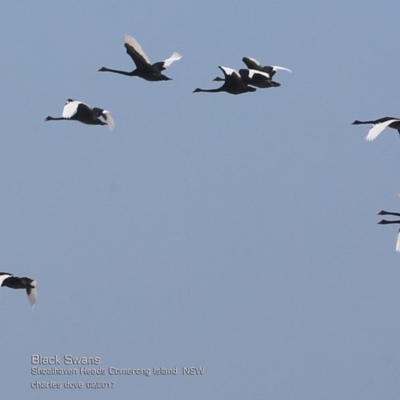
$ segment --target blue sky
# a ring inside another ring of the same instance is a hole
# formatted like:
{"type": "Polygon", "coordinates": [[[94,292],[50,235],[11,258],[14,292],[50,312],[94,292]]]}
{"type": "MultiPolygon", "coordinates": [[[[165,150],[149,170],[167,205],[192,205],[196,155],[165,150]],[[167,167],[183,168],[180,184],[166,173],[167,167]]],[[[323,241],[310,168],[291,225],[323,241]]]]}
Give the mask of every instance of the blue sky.
{"type": "Polygon", "coordinates": [[[375,3],[283,0],[279,2],[127,2],[4,2],[0,5],[2,105],[0,159],[0,204],[1,270],[38,280],[37,308],[30,309],[24,291],[0,290],[2,325],[1,387],[4,398],[61,399],[127,398],[220,399],[398,399],[400,388],[399,318],[399,254],[395,252],[396,226],[378,226],[378,210],[398,211],[400,141],[396,130],[385,130],[372,144],[364,141],[369,126],[351,126],[352,121],[400,115],[398,107],[398,2],[386,1],[375,3]],[[65,376],[31,376],[31,355],[51,356],[100,357],[102,368],[177,368],[178,376],[76,376],[73,382],[114,382],[114,389],[31,389],[32,381],[65,383],[65,376]],[[290,68],[294,73],[278,72],[275,79],[283,86],[242,95],[192,93],[193,89],[217,87],[218,64],[240,69],[243,55],[290,68]],[[123,34],[135,36],[152,62],[163,60],[176,51],[184,56],[166,71],[173,81],[156,83],[96,71],[102,66],[130,71],[134,67],[123,46],[123,34]],[[72,122],[43,122],[46,115],[59,116],[68,97],[111,111],[115,121],[115,130],[72,122]],[[204,367],[201,376],[183,376],[182,367],[204,367]]]}

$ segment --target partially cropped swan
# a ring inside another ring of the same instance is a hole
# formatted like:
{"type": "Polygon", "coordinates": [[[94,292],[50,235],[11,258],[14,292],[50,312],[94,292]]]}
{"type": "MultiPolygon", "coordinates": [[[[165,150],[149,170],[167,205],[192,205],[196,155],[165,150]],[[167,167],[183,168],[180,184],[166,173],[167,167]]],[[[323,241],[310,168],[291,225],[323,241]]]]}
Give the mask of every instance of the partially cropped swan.
{"type": "Polygon", "coordinates": [[[351,125],[370,124],[374,125],[369,131],[365,139],[368,141],[372,141],[387,127],[395,129],[400,133],[400,119],[391,117],[386,117],[375,120],[367,121],[363,121],[355,120],[351,125]]]}
{"type": "MultiPolygon", "coordinates": [[[[382,219],[382,220],[377,223],[379,224],[400,224],[400,220],[388,220],[382,219]]],[[[390,212],[382,210],[382,211],[379,212],[378,215],[389,215],[396,216],[400,217],[400,213],[390,212]]],[[[397,235],[396,244],[396,251],[400,252],[400,228],[397,235]]]]}
{"type": "Polygon", "coordinates": [[[13,275],[9,273],[0,272],[0,287],[8,287],[14,289],[25,289],[30,303],[31,307],[35,307],[37,295],[36,290],[36,281],[26,277],[21,278],[13,275]]]}

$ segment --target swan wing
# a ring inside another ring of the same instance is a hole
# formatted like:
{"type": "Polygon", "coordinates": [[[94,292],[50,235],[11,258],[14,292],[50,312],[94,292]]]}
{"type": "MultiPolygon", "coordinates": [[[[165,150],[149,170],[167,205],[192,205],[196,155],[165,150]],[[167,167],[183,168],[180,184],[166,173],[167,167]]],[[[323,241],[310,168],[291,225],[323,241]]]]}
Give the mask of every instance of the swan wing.
{"type": "Polygon", "coordinates": [[[222,66],[217,67],[220,68],[224,74],[226,79],[229,76],[235,76],[239,78],[241,78],[239,72],[231,68],[222,66]]]}
{"type": "Polygon", "coordinates": [[[182,57],[179,53],[175,52],[174,52],[171,57],[167,58],[169,59],[164,60],[163,65],[163,69],[165,69],[169,67],[172,63],[181,59],[182,57]]]}
{"type": "Polygon", "coordinates": [[[248,68],[249,69],[258,69],[262,68],[262,66],[256,59],[249,57],[243,57],[242,61],[243,61],[248,68]]]}
{"type": "Polygon", "coordinates": [[[78,107],[81,104],[85,104],[81,102],[73,100],[68,100],[63,109],[62,116],[62,117],[66,119],[70,119],[72,116],[76,114],[78,107]]]}
{"type": "Polygon", "coordinates": [[[228,88],[230,86],[236,88],[244,86],[246,86],[243,81],[241,76],[238,71],[235,70],[231,68],[222,66],[217,67],[220,68],[224,74],[225,78],[225,84],[228,88]]]}
{"type": "Polygon", "coordinates": [[[286,71],[291,73],[293,71],[285,67],[277,66],[272,66],[273,70],[277,71],[278,70],[286,71]]]}
{"type": "Polygon", "coordinates": [[[5,273],[4,272],[0,273],[0,286],[1,286],[4,280],[8,278],[13,276],[13,275],[9,273],[5,273]]]}
{"type": "Polygon", "coordinates": [[[373,140],[388,126],[392,123],[399,120],[395,119],[389,119],[389,120],[382,122],[374,124],[370,130],[369,131],[365,139],[368,141],[372,141],[373,140]]]}
{"type": "Polygon", "coordinates": [[[400,252],[400,228],[397,235],[396,244],[396,251],[399,252],[400,252]]]}
{"type": "Polygon", "coordinates": [[[37,297],[36,285],[36,281],[34,281],[30,284],[34,286],[33,288],[27,288],[26,290],[29,302],[32,308],[35,306],[37,297]]]}
{"type": "Polygon", "coordinates": [[[252,79],[256,77],[258,78],[262,78],[269,79],[271,78],[269,73],[252,69],[249,69],[248,75],[250,79],[252,79]]]}
{"type": "Polygon", "coordinates": [[[124,45],[126,49],[127,54],[131,57],[135,64],[137,68],[143,67],[143,66],[151,64],[149,59],[138,42],[132,36],[126,35],[124,37],[124,45]]]}
{"type": "Polygon", "coordinates": [[[114,121],[109,111],[105,110],[103,110],[102,115],[103,118],[107,124],[111,132],[114,129],[115,125],[114,121]]]}

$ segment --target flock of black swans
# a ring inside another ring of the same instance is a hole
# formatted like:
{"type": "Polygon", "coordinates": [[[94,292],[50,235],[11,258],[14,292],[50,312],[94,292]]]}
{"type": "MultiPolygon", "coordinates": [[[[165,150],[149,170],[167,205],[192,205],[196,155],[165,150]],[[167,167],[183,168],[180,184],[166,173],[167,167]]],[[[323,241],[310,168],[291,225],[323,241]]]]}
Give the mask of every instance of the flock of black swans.
{"type": "MultiPolygon", "coordinates": [[[[277,66],[262,66],[255,58],[245,57],[241,59],[248,69],[237,70],[222,66],[217,67],[222,71],[224,78],[218,77],[212,80],[225,82],[219,88],[207,89],[196,88],[192,93],[203,92],[213,93],[224,92],[235,95],[256,91],[259,88],[267,88],[280,87],[279,83],[272,80],[277,71],[283,71],[292,72],[288,68],[277,66]]],[[[136,39],[128,35],[124,36],[124,45],[127,53],[132,59],[137,68],[130,72],[102,67],[97,71],[115,73],[133,77],[136,76],[149,81],[167,81],[172,79],[163,74],[163,71],[176,61],[183,57],[175,51],[168,59],[152,64],[136,39]]],[[[92,125],[107,125],[110,130],[114,130],[114,121],[109,111],[96,107],[92,108],[80,101],[68,99],[63,109],[62,117],[55,117],[47,116],[44,121],[59,120],[73,120],[92,125]]],[[[36,281],[26,277],[18,277],[8,273],[0,272],[0,287],[8,287],[14,289],[25,289],[31,306],[34,307],[36,303],[36,281]]],[[[400,118],[385,117],[376,120],[368,121],[354,121],[352,125],[373,124],[365,139],[372,142],[386,127],[397,129],[400,135],[400,118]]],[[[377,224],[389,224],[400,223],[400,219],[390,221],[383,219],[377,224]]],[[[400,217],[400,213],[389,212],[382,210],[377,215],[391,215],[400,217]]],[[[400,252],[400,230],[399,228],[396,244],[396,250],[400,252]]]]}
{"type": "MultiPolygon", "coordinates": [[[[244,93],[256,91],[256,88],[263,88],[280,87],[279,83],[272,80],[272,78],[278,70],[282,70],[292,72],[288,68],[277,66],[263,66],[256,60],[245,56],[242,60],[248,68],[237,71],[231,68],[219,66],[225,78],[216,77],[213,81],[224,81],[221,87],[214,89],[204,89],[196,88],[193,92],[225,92],[236,95],[244,93]]],[[[132,77],[136,76],[149,81],[166,81],[172,79],[163,74],[163,71],[176,61],[180,60],[182,57],[179,53],[175,52],[166,60],[157,62],[152,64],[136,39],[129,35],[125,35],[124,40],[124,45],[127,53],[134,62],[136,69],[130,72],[102,67],[97,71],[102,72],[110,72],[132,77]]],[[[114,122],[109,111],[98,108],[91,108],[85,103],[71,99],[68,99],[64,107],[61,117],[46,117],[45,121],[56,120],[75,120],[86,124],[95,125],[107,125],[111,131],[114,127],[114,122]]]]}

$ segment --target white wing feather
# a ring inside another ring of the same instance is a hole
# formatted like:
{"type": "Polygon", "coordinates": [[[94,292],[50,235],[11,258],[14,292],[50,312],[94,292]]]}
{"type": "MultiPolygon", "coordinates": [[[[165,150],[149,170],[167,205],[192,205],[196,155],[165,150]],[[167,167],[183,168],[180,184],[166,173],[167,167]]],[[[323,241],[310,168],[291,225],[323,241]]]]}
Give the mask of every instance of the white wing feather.
{"type": "Polygon", "coordinates": [[[115,124],[113,119],[109,111],[105,110],[103,110],[102,115],[106,122],[111,132],[114,128],[115,124]]]}
{"type": "MultiPolygon", "coordinates": [[[[37,297],[37,293],[36,288],[31,288],[30,290],[30,294],[28,295],[28,299],[30,304],[32,308],[35,306],[37,297]]],[[[36,287],[36,281],[33,281],[31,284],[36,287]]]]}
{"type": "Polygon", "coordinates": [[[280,70],[286,71],[291,73],[292,71],[289,69],[285,67],[277,66],[272,66],[272,67],[275,71],[280,70]]]}
{"type": "Polygon", "coordinates": [[[147,63],[151,64],[149,59],[142,49],[142,48],[135,38],[129,35],[125,35],[124,38],[124,43],[128,44],[133,47],[135,51],[136,51],[144,58],[147,63]]]}
{"type": "Polygon", "coordinates": [[[181,59],[182,57],[179,53],[175,52],[174,52],[171,57],[165,60],[163,65],[165,69],[166,68],[167,68],[174,62],[181,59]]]}
{"type": "Polygon", "coordinates": [[[63,109],[62,116],[63,118],[68,119],[69,119],[76,113],[78,105],[82,103],[83,102],[77,101],[71,101],[66,103],[63,109]]]}
{"type": "Polygon", "coordinates": [[[372,141],[373,140],[388,126],[393,122],[398,121],[397,119],[392,119],[387,121],[375,124],[372,127],[369,131],[365,139],[368,141],[372,141]]]}
{"type": "Polygon", "coordinates": [[[231,68],[222,66],[219,66],[220,69],[227,75],[235,75],[240,78],[241,78],[239,72],[231,68]]]}
{"type": "Polygon", "coordinates": [[[399,230],[397,235],[396,246],[396,251],[399,252],[400,252],[400,230],[399,230]]]}
{"type": "Polygon", "coordinates": [[[265,72],[252,69],[247,70],[249,71],[249,78],[252,78],[253,76],[258,74],[259,75],[265,76],[266,78],[270,79],[270,74],[269,74],[265,72]]]}
{"type": "Polygon", "coordinates": [[[262,67],[262,64],[261,66],[260,62],[253,58],[249,57],[247,57],[248,59],[257,65],[257,66],[262,67]]]}

